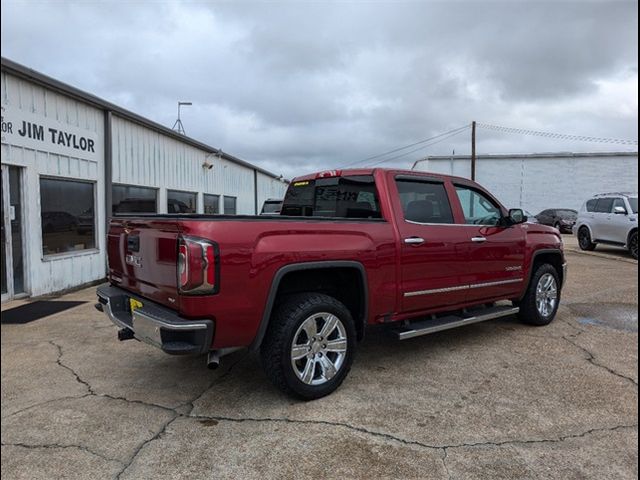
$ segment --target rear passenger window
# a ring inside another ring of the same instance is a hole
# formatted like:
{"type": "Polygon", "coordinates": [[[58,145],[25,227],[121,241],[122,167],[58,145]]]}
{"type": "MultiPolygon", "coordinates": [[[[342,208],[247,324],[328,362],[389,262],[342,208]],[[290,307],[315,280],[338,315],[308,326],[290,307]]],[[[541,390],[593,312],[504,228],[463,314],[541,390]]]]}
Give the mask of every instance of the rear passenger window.
{"type": "Polygon", "coordinates": [[[415,180],[397,179],[396,183],[399,193],[405,220],[418,223],[446,224],[450,224],[454,223],[453,215],[444,184],[415,180]]]}
{"type": "Polygon", "coordinates": [[[588,200],[586,204],[586,208],[587,212],[595,212],[596,207],[597,203],[597,199],[590,199],[592,200],[588,200]]]}
{"type": "Polygon", "coordinates": [[[336,177],[302,181],[292,183],[287,191],[282,207],[281,215],[296,216],[310,216],[371,219],[377,219],[381,218],[380,206],[374,179],[371,175],[336,177]]]}
{"type": "Polygon", "coordinates": [[[596,214],[597,213],[610,213],[612,210],[613,203],[613,199],[611,198],[601,198],[596,201],[598,202],[597,203],[595,209],[596,214]]]}

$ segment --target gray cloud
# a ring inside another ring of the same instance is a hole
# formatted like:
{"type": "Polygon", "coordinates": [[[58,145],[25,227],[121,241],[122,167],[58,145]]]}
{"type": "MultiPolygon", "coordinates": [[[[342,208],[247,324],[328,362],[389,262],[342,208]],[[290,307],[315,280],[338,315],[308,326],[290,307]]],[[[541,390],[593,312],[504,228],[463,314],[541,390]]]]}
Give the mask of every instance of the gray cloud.
{"type": "MultiPolygon", "coordinates": [[[[285,175],[338,166],[469,123],[472,119],[503,125],[620,138],[637,138],[637,108],[638,8],[636,2],[504,2],[276,3],[256,2],[200,3],[140,2],[81,3],[2,1],[2,55],[97,94],[169,126],[174,123],[176,100],[192,100],[195,106],[185,111],[183,119],[189,135],[285,175]]],[[[575,151],[611,149],[609,145],[562,142],[483,131],[478,132],[480,152],[575,151]]],[[[467,132],[392,163],[405,166],[422,154],[469,153],[467,132]]]]}

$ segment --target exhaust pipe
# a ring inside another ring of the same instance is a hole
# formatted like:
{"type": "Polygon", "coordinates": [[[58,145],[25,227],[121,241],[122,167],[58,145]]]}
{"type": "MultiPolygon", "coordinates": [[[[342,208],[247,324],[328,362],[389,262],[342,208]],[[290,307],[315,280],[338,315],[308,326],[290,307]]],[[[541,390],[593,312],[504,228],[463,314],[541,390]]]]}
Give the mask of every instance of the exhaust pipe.
{"type": "Polygon", "coordinates": [[[220,364],[220,356],[218,351],[211,351],[208,353],[207,362],[207,368],[211,370],[214,370],[218,368],[220,364]]]}

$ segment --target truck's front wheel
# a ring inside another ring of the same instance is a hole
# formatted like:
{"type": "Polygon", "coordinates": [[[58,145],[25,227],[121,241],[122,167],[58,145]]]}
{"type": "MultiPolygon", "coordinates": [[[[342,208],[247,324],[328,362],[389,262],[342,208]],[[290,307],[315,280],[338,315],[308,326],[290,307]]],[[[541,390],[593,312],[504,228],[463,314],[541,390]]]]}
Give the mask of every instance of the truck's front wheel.
{"type": "Polygon", "coordinates": [[[540,326],[548,325],[554,319],[558,309],[560,300],[560,282],[558,273],[553,265],[549,264],[539,264],[533,273],[529,286],[525,295],[519,304],[520,308],[519,316],[523,322],[531,325],[540,326]]]}
{"type": "Polygon", "coordinates": [[[316,399],[329,394],[338,388],[350,370],[355,351],[356,330],[353,319],[349,311],[341,302],[327,295],[315,293],[293,295],[284,301],[276,310],[270,321],[268,331],[261,348],[261,355],[263,366],[267,375],[276,386],[285,392],[306,399],[316,399]]]}

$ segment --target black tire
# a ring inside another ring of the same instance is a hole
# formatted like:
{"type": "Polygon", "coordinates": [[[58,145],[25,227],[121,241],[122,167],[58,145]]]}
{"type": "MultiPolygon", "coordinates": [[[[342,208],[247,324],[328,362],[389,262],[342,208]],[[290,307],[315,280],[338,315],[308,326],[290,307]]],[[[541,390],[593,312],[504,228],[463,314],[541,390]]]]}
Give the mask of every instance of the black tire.
{"type": "Polygon", "coordinates": [[[629,237],[628,244],[629,251],[633,258],[637,260],[638,258],[638,231],[636,230],[636,231],[631,233],[629,237]]]}
{"type": "Polygon", "coordinates": [[[558,309],[561,297],[561,292],[558,272],[552,264],[541,264],[536,267],[530,280],[530,282],[524,297],[517,304],[520,308],[519,317],[522,322],[530,325],[539,326],[544,326],[550,324],[554,319],[558,309]],[[539,309],[536,300],[536,294],[538,286],[542,278],[551,275],[555,281],[557,296],[555,304],[547,315],[543,315],[539,309]]]}
{"type": "Polygon", "coordinates": [[[341,384],[349,372],[354,359],[356,344],[356,331],[354,321],[349,311],[341,302],[330,296],[318,293],[306,293],[290,296],[276,308],[270,320],[268,330],[261,346],[261,361],[266,374],[276,387],[288,394],[306,400],[321,398],[335,391],[341,384]],[[313,315],[324,312],[334,315],[340,320],[346,335],[346,352],[340,367],[332,378],[319,385],[313,385],[303,382],[296,373],[292,364],[292,348],[294,337],[301,327],[303,323],[313,315]]]}
{"type": "Polygon", "coordinates": [[[596,244],[592,242],[590,232],[588,228],[583,226],[579,229],[578,234],[578,243],[581,250],[588,251],[592,251],[596,248],[596,244]]]}

